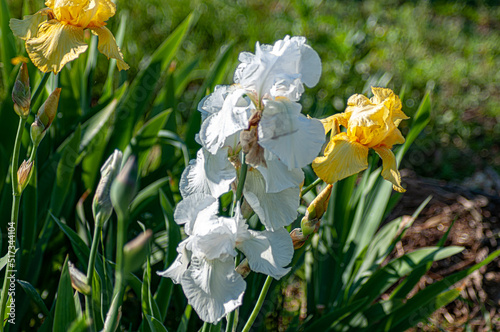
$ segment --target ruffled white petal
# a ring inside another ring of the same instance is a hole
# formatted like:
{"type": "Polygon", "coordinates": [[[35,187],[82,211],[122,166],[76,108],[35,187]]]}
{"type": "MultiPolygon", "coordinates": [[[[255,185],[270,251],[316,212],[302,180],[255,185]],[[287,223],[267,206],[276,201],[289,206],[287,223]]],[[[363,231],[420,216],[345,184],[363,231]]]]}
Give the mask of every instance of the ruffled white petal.
{"type": "Polygon", "coordinates": [[[273,232],[267,231],[260,232],[249,230],[250,238],[238,244],[237,248],[243,252],[248,260],[251,270],[272,276],[274,279],[279,279],[289,272],[291,268],[285,268],[292,260],[294,250],[292,240],[285,228],[280,228],[273,232]]]}
{"type": "Polygon", "coordinates": [[[236,231],[236,227],[234,218],[218,217],[203,221],[196,230],[196,233],[189,245],[188,249],[192,250],[193,254],[199,257],[204,257],[209,260],[220,259],[230,256],[235,257],[237,253],[234,248],[235,248],[237,234],[236,231]]]}
{"type": "Polygon", "coordinates": [[[190,266],[184,274],[181,282],[183,290],[189,302],[202,320],[211,323],[216,323],[221,320],[224,316],[241,305],[246,286],[245,282],[241,276],[234,271],[234,259],[220,260],[215,260],[209,261],[193,257],[190,266]]]}
{"type": "Polygon", "coordinates": [[[282,40],[277,41],[273,46],[256,44],[256,50],[255,55],[246,52],[239,55],[240,64],[235,71],[234,81],[241,84],[245,88],[254,91],[260,100],[268,93],[273,97],[282,96],[297,101],[304,90],[303,83],[312,88],[318,81],[321,73],[321,62],[319,57],[315,51],[309,46],[305,44],[306,40],[304,37],[291,37],[287,36],[282,40]]]}
{"type": "Polygon", "coordinates": [[[299,201],[300,191],[298,187],[289,188],[277,193],[267,193],[264,178],[257,170],[250,170],[247,174],[244,190],[244,196],[248,203],[258,216],[267,229],[272,231],[277,230],[292,223],[297,218],[297,210],[299,206],[299,201]]]}
{"type": "Polygon", "coordinates": [[[210,195],[216,198],[229,191],[231,183],[236,179],[236,171],[234,167],[228,159],[228,154],[227,149],[220,149],[214,156],[203,148],[197,152],[197,158],[191,161],[182,173],[179,185],[180,192],[183,198],[196,193],[201,193],[210,195]]]}
{"type": "Polygon", "coordinates": [[[195,233],[198,226],[198,221],[209,220],[218,213],[219,205],[217,199],[209,195],[200,193],[191,195],[179,202],[174,212],[174,220],[180,225],[185,224],[185,230],[186,234],[190,235],[195,233]]]}
{"type": "Polygon", "coordinates": [[[175,284],[179,284],[185,271],[187,270],[189,263],[191,259],[191,253],[186,250],[186,245],[190,240],[189,238],[179,243],[177,249],[178,255],[175,260],[168,269],[162,272],[158,272],[157,274],[163,277],[167,277],[172,279],[175,284]]]}
{"type": "Polygon", "coordinates": [[[219,112],[211,114],[201,125],[200,134],[200,139],[204,146],[210,153],[215,154],[219,149],[223,147],[227,138],[241,130],[248,128],[248,121],[251,115],[252,104],[250,103],[249,99],[244,97],[246,91],[242,89],[237,89],[227,95],[219,112]]]}
{"type": "Polygon", "coordinates": [[[258,166],[257,170],[261,173],[265,180],[266,188],[266,192],[271,193],[276,193],[292,187],[300,187],[304,180],[304,172],[299,168],[290,169],[273,154],[267,150],[265,150],[264,155],[267,167],[258,166]]]}
{"type": "Polygon", "coordinates": [[[323,125],[319,120],[308,118],[300,113],[301,105],[297,103],[282,99],[277,100],[266,100],[262,117],[258,127],[259,144],[274,153],[290,169],[304,167],[313,161],[320,151],[325,141],[325,133],[323,125]]]}
{"type": "Polygon", "coordinates": [[[202,116],[202,121],[204,121],[209,115],[217,113],[221,110],[225,99],[230,92],[234,89],[232,86],[226,85],[217,85],[214,90],[214,92],[203,98],[198,105],[198,110],[202,116]]]}

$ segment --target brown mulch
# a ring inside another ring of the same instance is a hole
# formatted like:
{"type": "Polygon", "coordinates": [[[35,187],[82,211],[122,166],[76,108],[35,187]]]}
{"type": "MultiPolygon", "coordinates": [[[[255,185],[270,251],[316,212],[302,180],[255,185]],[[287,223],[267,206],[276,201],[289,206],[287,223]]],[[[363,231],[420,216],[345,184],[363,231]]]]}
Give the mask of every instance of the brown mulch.
{"type": "MultiPolygon", "coordinates": [[[[402,215],[411,215],[430,194],[433,198],[408,230],[398,245],[395,255],[399,256],[418,248],[436,245],[455,220],[445,245],[464,246],[464,251],[449,258],[434,263],[431,269],[420,281],[413,293],[434,282],[483,260],[490,253],[500,248],[500,179],[496,173],[487,170],[478,173],[461,184],[451,184],[431,179],[418,178],[415,174],[409,171],[403,171],[403,180],[408,190],[389,217],[388,221],[402,215]]],[[[500,331],[500,260],[497,259],[472,274],[457,285],[463,287],[460,298],[434,313],[428,321],[417,326],[409,331],[500,331]]]]}

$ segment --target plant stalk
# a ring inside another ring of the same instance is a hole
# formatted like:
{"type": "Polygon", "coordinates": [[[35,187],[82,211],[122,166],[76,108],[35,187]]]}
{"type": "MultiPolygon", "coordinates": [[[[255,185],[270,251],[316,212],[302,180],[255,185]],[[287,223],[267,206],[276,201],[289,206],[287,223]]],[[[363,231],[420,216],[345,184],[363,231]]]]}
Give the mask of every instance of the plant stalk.
{"type": "Polygon", "coordinates": [[[93,282],[95,262],[98,250],[100,236],[102,229],[102,227],[96,225],[94,232],[91,248],[88,265],[87,274],[87,281],[91,287],[91,293],[85,296],[86,308],[86,314],[87,318],[91,319],[92,323],[92,331],[95,331],[96,329],[94,318],[94,313],[93,302],[92,300],[96,294],[94,294],[93,282]]]}
{"type": "MultiPolygon", "coordinates": [[[[245,154],[243,154],[242,159],[242,165],[240,169],[240,172],[238,180],[238,184],[236,192],[235,200],[232,206],[231,212],[231,216],[234,217],[235,209],[237,205],[241,200],[243,192],[244,184],[246,180],[248,166],[245,161],[245,154]]],[[[232,332],[235,319],[236,312],[237,308],[228,314],[227,319],[226,332],[232,332]]],[[[239,262],[239,253],[235,261],[235,266],[238,266],[239,262]]]]}
{"type": "MultiPolygon", "coordinates": [[[[21,196],[22,192],[19,186],[17,175],[19,155],[22,137],[26,120],[21,117],[20,118],[14,146],[11,170],[12,193],[13,197],[11,216],[11,221],[9,224],[9,229],[13,229],[12,233],[9,230],[9,242],[13,241],[14,250],[12,256],[14,260],[14,264],[11,264],[11,252],[8,247],[7,254],[9,258],[6,267],[5,275],[0,300],[0,316],[1,318],[5,317],[5,311],[8,298],[8,283],[13,276],[15,281],[15,273],[17,272],[15,268],[15,256],[16,252],[15,248],[16,244],[18,219],[21,196]]],[[[4,330],[3,320],[0,325],[0,331],[4,330]]]]}
{"type": "Polygon", "coordinates": [[[317,179],[301,191],[301,195],[300,196],[302,197],[312,189],[316,186],[320,184],[323,181],[319,178],[317,178],[317,179]]]}
{"type": "Polygon", "coordinates": [[[242,331],[243,332],[248,332],[252,326],[260,311],[272,282],[273,277],[269,276],[268,276],[264,284],[256,304],[242,331]]]}
{"type": "Polygon", "coordinates": [[[116,244],[117,248],[116,256],[115,283],[113,293],[113,303],[109,310],[106,321],[109,321],[105,324],[104,331],[107,332],[114,332],[118,324],[118,312],[123,298],[124,284],[124,271],[123,248],[125,244],[126,236],[126,226],[128,223],[128,215],[122,213],[118,210],[116,210],[118,219],[117,226],[117,240],[116,244]]]}

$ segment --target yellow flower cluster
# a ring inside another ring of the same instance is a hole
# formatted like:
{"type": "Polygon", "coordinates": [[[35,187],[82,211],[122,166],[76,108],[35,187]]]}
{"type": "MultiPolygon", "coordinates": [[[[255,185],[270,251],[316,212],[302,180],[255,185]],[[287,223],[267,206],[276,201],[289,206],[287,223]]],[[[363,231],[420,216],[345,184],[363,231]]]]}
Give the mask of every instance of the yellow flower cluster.
{"type": "Polygon", "coordinates": [[[98,50],[109,58],[116,58],[119,70],[125,70],[130,67],[123,61],[123,57],[112,33],[105,26],[107,20],[115,14],[116,8],[115,4],[109,0],[48,0],[44,3],[48,8],[42,9],[33,15],[25,16],[23,20],[11,19],[10,28],[16,36],[26,41],[26,50],[33,63],[43,72],[52,71],[57,74],[67,63],[75,59],[82,53],[86,51],[88,47],[84,40],[84,29],[89,29],[99,37],[98,50]]]}
{"type": "Polygon", "coordinates": [[[333,183],[368,168],[368,152],[371,148],[378,153],[383,162],[382,176],[393,184],[394,191],[402,192],[406,191],[401,185],[401,177],[396,164],[396,159],[391,149],[394,144],[402,144],[405,140],[398,128],[399,123],[403,120],[408,118],[402,111],[401,100],[389,89],[372,87],[373,97],[369,99],[363,95],[357,94],[350,97],[345,112],[337,114],[322,120],[326,133],[331,132],[330,140],[324,152],[324,156],[318,157],[314,160],[312,166],[317,175],[327,183],[333,183]],[[341,132],[340,126],[346,127],[346,132],[341,132]]]}

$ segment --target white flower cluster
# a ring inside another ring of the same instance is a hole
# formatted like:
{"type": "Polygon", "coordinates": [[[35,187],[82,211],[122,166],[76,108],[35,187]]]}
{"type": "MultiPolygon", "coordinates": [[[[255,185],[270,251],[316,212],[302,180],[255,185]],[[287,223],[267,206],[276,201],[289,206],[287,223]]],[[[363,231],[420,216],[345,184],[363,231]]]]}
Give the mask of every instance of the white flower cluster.
{"type": "Polygon", "coordinates": [[[236,249],[240,250],[247,259],[251,270],[269,275],[278,279],[286,274],[293,255],[293,246],[290,236],[284,227],[296,220],[300,197],[300,187],[304,179],[302,168],[310,163],[318,155],[324,142],[325,132],[321,122],[303,115],[298,101],[306,86],[311,87],[317,84],[321,73],[321,62],[318,55],[306,42],[304,37],[286,37],[272,45],[257,45],[255,54],[243,52],[239,57],[240,63],[235,72],[233,86],[216,86],[214,92],[201,101],[199,107],[203,121],[197,138],[202,147],[181,176],[179,187],[183,199],[176,207],[174,218],[178,224],[184,224],[188,238],[179,244],[177,260],[162,275],[180,283],[189,302],[204,321],[215,323],[241,304],[246,285],[243,279],[234,269],[236,249]],[[242,161],[250,165],[243,190],[244,199],[257,215],[265,227],[265,231],[251,231],[242,216],[239,203],[232,218],[219,216],[218,197],[229,191],[237,180],[237,170],[241,168],[242,161]]]}

